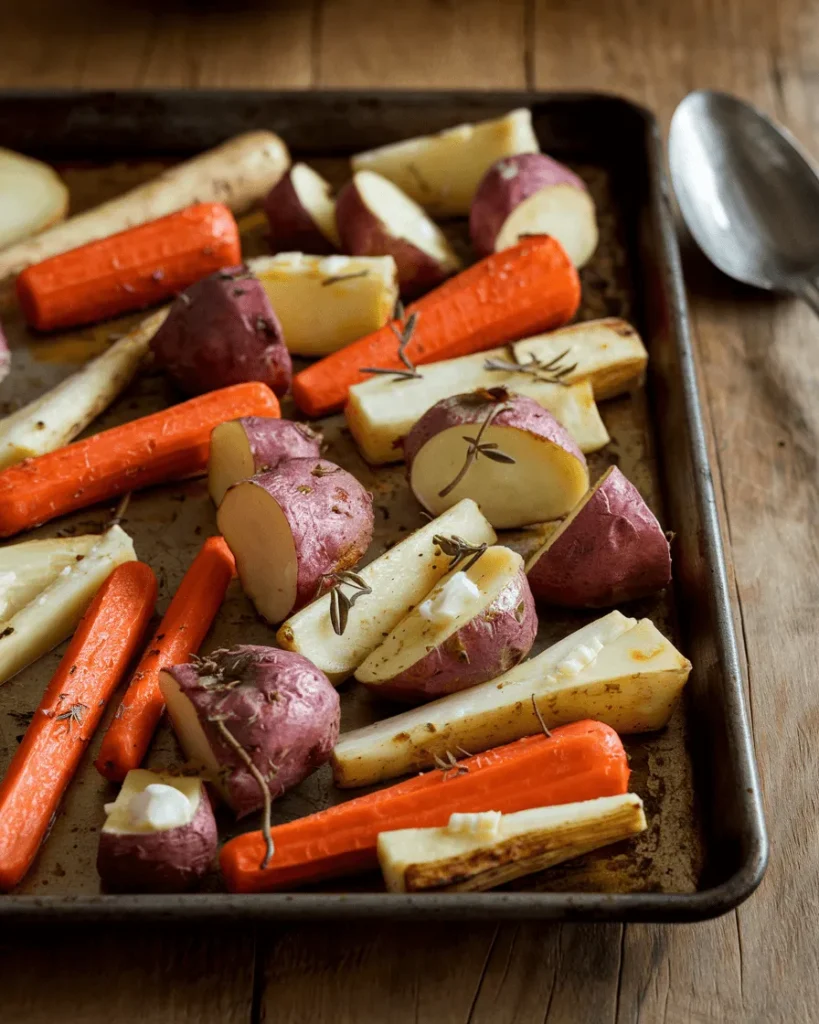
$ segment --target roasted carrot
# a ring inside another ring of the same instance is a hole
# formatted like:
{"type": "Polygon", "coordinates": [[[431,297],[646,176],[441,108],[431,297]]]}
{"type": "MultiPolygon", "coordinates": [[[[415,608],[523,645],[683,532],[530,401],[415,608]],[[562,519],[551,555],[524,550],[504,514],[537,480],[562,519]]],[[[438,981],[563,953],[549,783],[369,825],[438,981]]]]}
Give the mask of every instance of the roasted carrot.
{"type": "Polygon", "coordinates": [[[16,287],[19,304],[28,323],[39,330],[46,331],[99,321],[163,301],[200,279],[224,267],[234,266],[242,260],[238,227],[230,209],[219,203],[203,203],[87,244],[28,267],[17,278],[16,287]]]}
{"type": "Polygon", "coordinates": [[[226,843],[221,852],[220,865],[230,891],[260,893],[377,867],[376,845],[379,832],[410,827],[433,827],[446,825],[452,812],[500,811],[508,813],[537,806],[568,803],[626,792],[630,772],[621,740],[611,728],[596,721],[583,721],[552,730],[551,736],[540,735],[525,738],[458,762],[456,767],[436,769],[385,789],[271,829],[275,852],[268,868],[260,868],[267,849],[262,832],[246,833],[226,843]]]}
{"type": "Polygon", "coordinates": [[[186,661],[200,646],[221,604],[235,569],[233,557],[222,537],[211,537],[206,541],[185,575],[156,632],[137,668],[114,719],[108,729],[95,764],[100,774],[113,781],[122,781],[127,773],[141,764],[165,707],[158,682],[159,674],[163,668],[186,661]]]}
{"type": "Polygon", "coordinates": [[[101,587],[77,629],[10,764],[0,786],[0,890],[8,891],[22,879],[32,862],[110,698],[143,637],[154,608],[158,586],[153,571],[142,562],[129,562],[116,568],[101,587]]]}
{"type": "Polygon", "coordinates": [[[280,409],[277,399],[269,387],[257,382],[247,382],[211,392],[157,413],[130,422],[11,467],[0,473],[0,537],[7,537],[56,517],[133,490],[202,473],[207,469],[210,433],[218,424],[245,416],[278,417],[280,409]]]}
{"type": "MultiPolygon", "coordinates": [[[[535,236],[480,261],[406,308],[408,316],[418,314],[405,354],[415,366],[478,352],[532,334],[561,326],[575,315],[580,301],[579,275],[559,242],[549,236],[535,236]]],[[[298,406],[310,416],[322,416],[343,406],[349,387],[370,377],[362,368],[407,369],[399,357],[395,331],[399,326],[395,321],[308,367],[295,377],[292,390],[298,406]]],[[[396,385],[396,400],[400,402],[400,388],[396,385]]]]}

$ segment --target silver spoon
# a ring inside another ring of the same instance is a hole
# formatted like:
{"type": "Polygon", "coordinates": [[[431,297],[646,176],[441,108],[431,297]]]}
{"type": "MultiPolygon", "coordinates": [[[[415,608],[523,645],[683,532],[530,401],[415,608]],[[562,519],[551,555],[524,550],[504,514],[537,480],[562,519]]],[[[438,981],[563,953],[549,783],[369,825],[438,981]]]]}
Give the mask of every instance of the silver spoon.
{"type": "Polygon", "coordinates": [[[725,93],[703,90],[689,93],[676,109],[670,127],[669,158],[672,181],[685,222],[701,250],[720,270],[738,281],[761,288],[799,295],[819,316],[819,175],[808,157],[791,135],[750,105],[725,93]]]}

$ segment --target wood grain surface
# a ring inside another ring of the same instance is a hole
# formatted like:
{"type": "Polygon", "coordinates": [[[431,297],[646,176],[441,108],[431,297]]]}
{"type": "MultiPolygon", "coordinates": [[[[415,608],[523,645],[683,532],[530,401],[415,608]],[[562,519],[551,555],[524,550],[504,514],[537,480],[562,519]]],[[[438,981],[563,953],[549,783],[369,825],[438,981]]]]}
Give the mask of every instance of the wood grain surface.
{"type": "MultiPolygon", "coordinates": [[[[260,929],[256,935],[204,929],[0,935],[0,1018],[7,1024],[39,1024],[56,1020],[153,1024],[258,1021],[321,1024],[458,1024],[800,1022],[819,1020],[819,948],[814,917],[819,899],[819,838],[817,831],[819,748],[812,728],[819,723],[819,574],[817,570],[819,363],[816,322],[805,307],[735,287],[687,250],[686,271],[736,575],[737,614],[745,644],[752,715],[772,845],[771,865],[759,892],[734,914],[697,926],[414,925],[365,923],[260,929]]],[[[819,4],[814,0],[505,0],[404,0],[396,5],[365,0],[282,0],[276,3],[66,3],[33,0],[25,4],[0,3],[0,86],[83,86],[486,87],[597,88],[621,93],[654,108],[665,125],[677,101],[693,87],[720,87],[750,98],[785,123],[819,156],[819,4]]]]}

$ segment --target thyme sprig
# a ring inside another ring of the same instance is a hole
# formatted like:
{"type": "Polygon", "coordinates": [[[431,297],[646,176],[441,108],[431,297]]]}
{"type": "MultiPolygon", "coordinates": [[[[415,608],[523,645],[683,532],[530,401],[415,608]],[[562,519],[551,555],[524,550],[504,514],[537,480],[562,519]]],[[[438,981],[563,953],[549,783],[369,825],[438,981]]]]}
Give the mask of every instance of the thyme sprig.
{"type": "Polygon", "coordinates": [[[55,716],[55,721],[66,721],[69,731],[74,723],[81,725],[83,721],[85,712],[89,707],[85,704],[79,702],[71,705],[65,712],[55,716]]]}
{"type": "Polygon", "coordinates": [[[454,777],[469,773],[469,766],[459,763],[451,751],[445,750],[446,760],[437,755],[433,755],[434,762],[437,768],[443,772],[444,781],[448,781],[454,771],[454,777]]]}
{"type": "Polygon", "coordinates": [[[433,544],[438,546],[444,554],[451,559],[449,567],[451,571],[465,559],[469,559],[461,571],[467,572],[487,550],[489,544],[485,543],[474,545],[456,535],[448,536],[436,534],[433,538],[433,544]]]}
{"type": "Polygon", "coordinates": [[[532,705],[535,714],[541,727],[542,731],[546,737],[551,738],[552,734],[548,727],[546,725],[536,701],[534,693],[531,696],[532,705]]]}
{"type": "Polygon", "coordinates": [[[369,276],[369,269],[364,269],[359,271],[346,274],[337,275],[326,278],[321,283],[323,287],[330,286],[337,283],[361,278],[369,276]]]}
{"type": "Polygon", "coordinates": [[[338,635],[343,635],[347,625],[350,610],[359,598],[372,593],[372,589],[359,574],[349,571],[337,571],[322,575],[319,585],[318,594],[330,587],[330,612],[331,622],[334,632],[338,635]],[[345,585],[353,589],[353,593],[347,594],[341,589],[345,585]]]}
{"type": "Polygon", "coordinates": [[[420,314],[416,311],[407,318],[403,304],[400,299],[395,303],[394,318],[400,325],[400,329],[391,321],[389,327],[397,338],[398,344],[397,356],[406,369],[370,367],[362,368],[360,372],[367,373],[392,376],[396,381],[415,379],[421,379],[421,375],[406,353],[406,349],[412,339],[420,314]]]}
{"type": "Polygon", "coordinates": [[[568,386],[564,378],[575,371],[578,365],[577,361],[571,365],[561,365],[563,360],[567,357],[571,349],[567,349],[548,362],[544,362],[537,358],[534,353],[530,353],[528,360],[523,361],[518,357],[515,346],[511,345],[506,347],[510,357],[509,361],[501,359],[487,358],[484,364],[484,370],[511,373],[519,373],[531,376],[540,381],[564,386],[568,386]]]}
{"type": "Polygon", "coordinates": [[[483,420],[475,438],[464,434],[463,438],[468,444],[464,464],[451,482],[438,493],[438,497],[444,498],[450,494],[464,478],[472,465],[480,455],[498,463],[515,464],[516,460],[511,456],[499,450],[499,446],[495,443],[481,442],[485,432],[499,414],[508,408],[507,400],[510,394],[504,389],[498,388],[475,393],[480,399],[494,403],[483,420]]]}

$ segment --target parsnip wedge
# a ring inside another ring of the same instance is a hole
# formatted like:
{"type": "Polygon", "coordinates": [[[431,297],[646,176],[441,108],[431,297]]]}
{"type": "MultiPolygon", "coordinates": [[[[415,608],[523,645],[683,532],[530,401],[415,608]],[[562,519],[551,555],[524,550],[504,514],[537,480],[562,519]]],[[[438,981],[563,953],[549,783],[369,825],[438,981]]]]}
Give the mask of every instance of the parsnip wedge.
{"type": "Polygon", "coordinates": [[[350,388],[345,414],[352,433],[366,460],[375,465],[403,460],[401,442],[415,424],[436,402],[453,395],[482,388],[503,387],[537,401],[565,427],[585,454],[601,449],[610,439],[593,400],[616,397],[629,389],[644,374],[648,354],[637,332],[623,320],[612,318],[575,325],[524,340],[505,348],[430,364],[420,369],[421,379],[403,381],[398,385],[386,376],[375,376],[350,388]],[[550,370],[537,375],[529,361],[532,354],[544,367],[556,360],[553,370],[571,369],[557,383],[549,382],[550,370]]]}
{"type": "Polygon", "coordinates": [[[148,317],[103,353],[40,397],[0,421],[0,470],[26,459],[51,452],[73,440],[98,416],[106,409],[131,381],[147,352],[152,338],[166,317],[168,310],[162,309],[148,317]]]}
{"type": "Polygon", "coordinates": [[[67,568],[80,563],[99,540],[99,535],[86,535],[69,538],[39,539],[6,546],[0,549],[0,622],[9,619],[37,596],[67,568]]]}
{"type": "Polygon", "coordinates": [[[621,733],[647,732],[664,726],[691,670],[691,665],[647,618],[638,622],[615,611],[581,628],[537,656],[496,679],[340,736],[332,758],[335,781],[341,787],[364,786],[431,765],[440,757],[461,747],[473,754],[537,732],[542,726],[533,706],[533,698],[547,728],[588,718],[600,720],[621,733]]]}
{"type": "Polygon", "coordinates": [[[79,563],[65,567],[57,577],[37,596],[10,618],[0,622],[0,683],[6,682],[17,673],[59,644],[71,634],[99,588],[116,566],[136,559],[132,539],[118,526],[113,526],[97,539],[97,543],[79,563]]]}
{"type": "Polygon", "coordinates": [[[410,829],[380,833],[378,840],[378,856],[388,892],[447,891],[451,892],[484,891],[640,833],[647,827],[642,800],[635,794],[627,793],[569,804],[535,808],[505,815],[487,814],[453,814],[447,827],[410,829]]]}
{"type": "Polygon", "coordinates": [[[249,260],[247,265],[262,284],[281,324],[287,349],[294,354],[312,357],[327,355],[382,327],[391,317],[398,294],[396,263],[391,256],[357,257],[334,255],[321,257],[291,252],[249,260]]]}
{"type": "Polygon", "coordinates": [[[289,618],[277,632],[277,641],[281,647],[305,655],[337,685],[353,673],[407,613],[410,608],[420,603],[450,568],[450,561],[433,542],[435,535],[456,536],[473,545],[493,544],[497,535],[472,500],[464,500],[436,519],[417,530],[358,572],[373,592],[361,596],[350,609],[346,629],[340,637],[334,632],[330,614],[331,595],[326,594],[289,618]]]}
{"type": "Polygon", "coordinates": [[[353,172],[368,170],[379,173],[397,185],[409,196],[431,213],[446,216],[467,215],[477,188],[486,171],[499,159],[521,153],[539,151],[539,144],[532,126],[531,112],[526,109],[516,109],[500,118],[471,124],[462,124],[433,135],[412,138],[355,155],[352,159],[353,172]]]}

